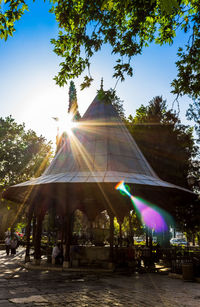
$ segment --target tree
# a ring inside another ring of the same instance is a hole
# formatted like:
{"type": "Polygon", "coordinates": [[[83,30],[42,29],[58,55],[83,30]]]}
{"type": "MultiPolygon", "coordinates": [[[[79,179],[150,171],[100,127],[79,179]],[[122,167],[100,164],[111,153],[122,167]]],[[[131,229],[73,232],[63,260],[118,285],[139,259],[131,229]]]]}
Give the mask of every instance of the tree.
{"type": "Polygon", "coordinates": [[[187,178],[191,165],[191,160],[197,153],[197,148],[194,143],[193,132],[192,128],[181,124],[177,114],[167,109],[166,102],[162,97],[157,96],[150,101],[148,106],[144,107],[143,105],[138,109],[136,111],[136,115],[133,119],[132,115],[127,121],[127,126],[130,132],[138,144],[138,145],[147,159],[160,178],[175,184],[188,188],[187,178]]]}
{"type": "Polygon", "coordinates": [[[73,120],[80,120],[81,117],[79,112],[78,109],[77,97],[75,85],[73,81],[70,81],[69,94],[69,100],[68,113],[71,113],[73,116],[73,120]]]}
{"type": "Polygon", "coordinates": [[[197,142],[200,143],[200,98],[195,101],[194,99],[194,103],[193,105],[191,104],[190,103],[189,108],[186,114],[187,118],[190,120],[194,120],[195,124],[195,129],[198,137],[197,142]]]}
{"type": "Polygon", "coordinates": [[[24,123],[21,125],[17,124],[13,118],[10,116],[4,119],[0,117],[0,199],[1,203],[0,226],[0,237],[3,237],[6,229],[12,224],[17,221],[18,217],[23,213],[23,208],[22,204],[14,204],[6,200],[1,199],[1,192],[8,186],[28,180],[32,177],[40,176],[41,174],[48,165],[52,156],[52,152],[51,143],[46,141],[42,136],[38,137],[34,131],[30,130],[26,131],[24,123]]]}
{"type": "Polygon", "coordinates": [[[38,137],[34,131],[32,130],[25,131],[25,125],[17,124],[13,118],[10,116],[4,119],[0,117],[0,183],[2,186],[6,186],[19,183],[20,182],[28,180],[32,177],[36,177],[41,175],[41,174],[47,166],[52,156],[51,142],[47,143],[44,137],[38,137]]]}
{"type": "MultiPolygon", "coordinates": [[[[68,114],[68,120],[69,122],[78,121],[81,119],[81,116],[78,109],[77,97],[75,85],[73,81],[70,81],[69,91],[69,95],[68,114]],[[69,115],[70,113],[70,117],[69,115]]],[[[58,130],[56,140],[56,153],[57,153],[65,142],[68,137],[68,134],[65,130],[60,136],[59,133],[59,127],[58,130]]],[[[59,121],[59,117],[58,119],[57,117],[53,119],[57,121],[58,123],[59,121]]],[[[66,122],[67,120],[67,115],[66,117],[66,122]]]]}
{"type": "MultiPolygon", "coordinates": [[[[91,58],[96,52],[100,51],[104,44],[109,44],[112,49],[112,53],[118,56],[114,70],[113,76],[123,81],[126,74],[132,76],[133,72],[133,68],[131,64],[131,59],[135,56],[142,53],[143,49],[153,42],[160,45],[173,43],[174,38],[181,30],[186,33],[187,42],[184,48],[182,45],[178,50],[177,54],[179,59],[176,63],[178,71],[177,78],[173,80],[172,84],[173,88],[173,93],[179,95],[188,94],[196,99],[200,93],[200,80],[199,76],[200,62],[200,34],[199,30],[200,22],[200,4],[199,0],[153,0],[150,1],[139,0],[98,0],[90,1],[82,0],[78,1],[74,0],[51,0],[52,6],[50,10],[55,16],[60,30],[57,39],[50,40],[54,46],[54,52],[64,60],[60,63],[61,69],[55,79],[56,83],[62,86],[69,80],[79,76],[88,68],[88,72],[81,87],[89,86],[93,79],[90,73],[91,58]]],[[[3,8],[0,7],[0,37],[7,40],[8,35],[13,35],[15,22],[20,19],[26,9],[28,11],[27,1],[23,0],[6,0],[3,8]]]]}
{"type": "Polygon", "coordinates": [[[124,218],[122,226],[122,230],[125,234],[126,232],[126,236],[139,236],[143,235],[145,230],[143,224],[142,226],[141,221],[137,215],[135,211],[136,210],[132,210],[129,215],[124,218]]]}
{"type": "MultiPolygon", "coordinates": [[[[190,173],[198,177],[199,171],[199,163],[193,159],[198,155],[198,149],[195,144],[192,132],[192,128],[182,125],[176,113],[172,112],[171,110],[167,110],[166,101],[162,99],[162,97],[157,96],[152,99],[146,107],[142,105],[136,112],[136,117],[129,116],[127,123],[127,127],[150,164],[160,178],[169,182],[188,188],[187,178],[190,173]]],[[[199,201],[197,200],[184,206],[181,204],[177,207],[175,209],[173,213],[182,230],[189,232],[196,232],[199,228],[199,201]]],[[[193,190],[197,191],[197,187],[195,185],[193,190]]]]}

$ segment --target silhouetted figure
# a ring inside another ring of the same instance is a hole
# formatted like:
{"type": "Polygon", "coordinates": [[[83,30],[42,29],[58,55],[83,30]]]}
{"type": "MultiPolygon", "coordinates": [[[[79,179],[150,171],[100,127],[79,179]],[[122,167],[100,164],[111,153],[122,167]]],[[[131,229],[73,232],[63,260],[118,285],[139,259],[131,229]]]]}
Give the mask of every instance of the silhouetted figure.
{"type": "Polygon", "coordinates": [[[10,242],[11,251],[11,255],[12,255],[16,254],[16,250],[18,243],[17,239],[14,237],[13,237],[10,242]]]}
{"type": "Polygon", "coordinates": [[[10,247],[11,240],[10,236],[7,236],[5,239],[5,245],[7,257],[9,255],[11,246],[10,247]]]}
{"type": "Polygon", "coordinates": [[[57,243],[54,247],[52,253],[52,258],[56,259],[55,260],[55,264],[62,264],[63,262],[63,252],[62,247],[60,243],[57,243]]]}

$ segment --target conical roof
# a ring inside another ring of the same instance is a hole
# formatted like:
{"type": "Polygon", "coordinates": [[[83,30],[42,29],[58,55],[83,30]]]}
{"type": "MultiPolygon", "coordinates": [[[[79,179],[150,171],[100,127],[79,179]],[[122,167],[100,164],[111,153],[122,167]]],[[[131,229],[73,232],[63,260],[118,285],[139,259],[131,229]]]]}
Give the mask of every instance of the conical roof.
{"type": "Polygon", "coordinates": [[[112,104],[99,100],[97,95],[87,110],[76,128],[74,128],[72,135],[67,137],[66,141],[60,149],[45,172],[39,177],[17,185],[10,187],[4,195],[6,198],[17,201],[22,201],[28,191],[28,187],[43,186],[50,184],[61,184],[68,188],[78,184],[85,185],[96,183],[103,185],[111,183],[113,185],[122,180],[129,184],[133,184],[138,195],[151,195],[147,192],[151,190],[151,194],[158,198],[158,192],[165,190],[174,190],[188,193],[190,191],[181,187],[169,183],[160,179],[156,174],[147,161],[117,113],[112,104]]]}

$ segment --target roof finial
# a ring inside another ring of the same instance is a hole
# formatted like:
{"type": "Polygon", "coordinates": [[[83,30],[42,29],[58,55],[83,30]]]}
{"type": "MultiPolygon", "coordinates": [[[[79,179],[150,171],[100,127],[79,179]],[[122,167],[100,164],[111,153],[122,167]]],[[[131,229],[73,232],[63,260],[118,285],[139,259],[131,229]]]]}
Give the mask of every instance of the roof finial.
{"type": "Polygon", "coordinates": [[[102,76],[101,81],[100,90],[103,90],[103,78],[102,76]]]}

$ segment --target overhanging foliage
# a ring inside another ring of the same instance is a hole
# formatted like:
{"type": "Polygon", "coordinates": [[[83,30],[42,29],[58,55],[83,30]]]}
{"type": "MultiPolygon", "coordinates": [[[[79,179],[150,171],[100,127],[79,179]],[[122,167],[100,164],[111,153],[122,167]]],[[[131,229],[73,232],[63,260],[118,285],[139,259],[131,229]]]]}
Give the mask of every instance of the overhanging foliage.
{"type": "MultiPolygon", "coordinates": [[[[173,93],[179,95],[188,94],[196,99],[200,93],[200,33],[199,29],[200,25],[200,4],[199,0],[117,0],[96,0],[92,1],[82,0],[50,0],[51,6],[50,12],[54,14],[58,23],[60,30],[57,38],[50,40],[54,46],[54,51],[58,56],[62,58],[60,65],[60,71],[55,78],[56,83],[62,87],[69,80],[79,76],[88,68],[88,72],[84,79],[82,89],[90,85],[93,79],[90,73],[91,59],[94,54],[99,51],[105,44],[109,44],[112,49],[112,53],[118,56],[114,70],[113,76],[123,81],[126,75],[133,76],[133,67],[131,63],[131,59],[138,54],[142,53],[143,49],[153,42],[162,45],[167,43],[172,44],[175,37],[179,30],[187,33],[185,46],[180,46],[177,54],[179,59],[176,63],[178,71],[178,76],[172,81],[173,93]]],[[[9,35],[13,36],[15,22],[21,18],[25,10],[28,10],[27,1],[23,0],[7,0],[1,1],[0,12],[0,37],[6,39],[9,35]]]]}

